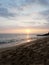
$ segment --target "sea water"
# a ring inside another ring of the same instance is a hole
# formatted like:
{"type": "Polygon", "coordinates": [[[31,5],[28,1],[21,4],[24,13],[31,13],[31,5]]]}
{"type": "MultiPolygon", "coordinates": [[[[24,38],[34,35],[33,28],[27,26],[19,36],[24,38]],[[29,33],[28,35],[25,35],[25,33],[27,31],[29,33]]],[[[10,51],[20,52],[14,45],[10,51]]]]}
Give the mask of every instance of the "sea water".
{"type": "Polygon", "coordinates": [[[32,40],[37,39],[37,36],[32,34],[0,34],[0,48],[4,47],[8,47],[13,46],[17,44],[20,44],[20,42],[28,42],[32,40]]]}

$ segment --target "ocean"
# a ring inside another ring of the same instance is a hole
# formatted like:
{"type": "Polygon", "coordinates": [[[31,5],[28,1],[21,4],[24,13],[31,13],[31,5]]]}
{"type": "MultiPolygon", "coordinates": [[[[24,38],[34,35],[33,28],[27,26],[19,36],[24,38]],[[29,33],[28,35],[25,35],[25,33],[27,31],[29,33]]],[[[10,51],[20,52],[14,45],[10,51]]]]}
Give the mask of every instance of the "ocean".
{"type": "Polygon", "coordinates": [[[32,40],[37,39],[37,36],[32,34],[0,34],[0,48],[5,47],[15,46],[16,44],[20,44],[21,42],[25,43],[23,42],[28,42],[32,40]]]}

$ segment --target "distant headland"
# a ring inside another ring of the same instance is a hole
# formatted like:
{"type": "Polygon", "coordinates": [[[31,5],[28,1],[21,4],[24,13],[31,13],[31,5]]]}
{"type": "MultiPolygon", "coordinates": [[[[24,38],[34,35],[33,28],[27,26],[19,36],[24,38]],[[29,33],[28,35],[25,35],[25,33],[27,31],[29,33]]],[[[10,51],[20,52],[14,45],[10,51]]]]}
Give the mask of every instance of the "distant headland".
{"type": "Polygon", "coordinates": [[[39,36],[49,36],[49,31],[48,33],[36,35],[39,36]]]}

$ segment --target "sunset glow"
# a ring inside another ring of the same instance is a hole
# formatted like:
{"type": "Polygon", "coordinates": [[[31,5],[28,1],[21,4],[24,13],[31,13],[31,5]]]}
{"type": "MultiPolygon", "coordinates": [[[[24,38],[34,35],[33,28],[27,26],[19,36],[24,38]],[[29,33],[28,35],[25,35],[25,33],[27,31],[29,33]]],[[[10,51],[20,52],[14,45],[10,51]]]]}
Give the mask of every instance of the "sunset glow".
{"type": "Polygon", "coordinates": [[[25,29],[25,31],[28,35],[29,34],[31,33],[31,29],[25,29]]]}
{"type": "Polygon", "coordinates": [[[21,29],[12,29],[0,30],[0,33],[10,33],[23,34],[34,34],[43,33],[47,33],[45,32],[49,31],[49,29],[41,29],[29,28],[31,29],[27,28],[28,29],[24,28],[19,28],[21,29]]]}

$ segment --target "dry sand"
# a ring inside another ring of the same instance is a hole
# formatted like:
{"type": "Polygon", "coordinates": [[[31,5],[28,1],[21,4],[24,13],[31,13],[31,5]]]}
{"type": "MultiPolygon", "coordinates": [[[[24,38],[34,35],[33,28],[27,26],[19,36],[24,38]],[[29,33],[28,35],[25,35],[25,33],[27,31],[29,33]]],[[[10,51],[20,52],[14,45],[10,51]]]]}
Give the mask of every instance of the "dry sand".
{"type": "Polygon", "coordinates": [[[0,65],[49,65],[49,37],[44,37],[46,38],[39,39],[35,41],[28,42],[23,44],[17,45],[13,47],[3,48],[5,49],[0,49],[0,65]]]}

